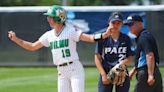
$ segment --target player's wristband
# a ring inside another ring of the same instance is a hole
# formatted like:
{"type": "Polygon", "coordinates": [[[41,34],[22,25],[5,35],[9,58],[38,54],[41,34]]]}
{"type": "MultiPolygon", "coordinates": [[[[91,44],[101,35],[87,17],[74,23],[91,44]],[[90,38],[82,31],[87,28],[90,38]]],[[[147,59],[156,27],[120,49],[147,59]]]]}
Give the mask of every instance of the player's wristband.
{"type": "Polygon", "coordinates": [[[102,33],[97,33],[99,34],[94,34],[94,41],[98,41],[102,39],[102,33]]]}

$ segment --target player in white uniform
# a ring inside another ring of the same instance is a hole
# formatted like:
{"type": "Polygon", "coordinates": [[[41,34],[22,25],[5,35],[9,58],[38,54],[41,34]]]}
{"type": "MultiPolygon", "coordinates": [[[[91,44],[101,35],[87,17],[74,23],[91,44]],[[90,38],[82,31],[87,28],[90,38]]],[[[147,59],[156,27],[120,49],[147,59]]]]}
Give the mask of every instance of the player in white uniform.
{"type": "Polygon", "coordinates": [[[76,43],[80,40],[90,42],[94,42],[100,39],[105,38],[109,36],[110,32],[108,31],[105,32],[100,34],[90,35],[83,33],[75,27],[73,25],[67,24],[66,23],[66,12],[63,8],[59,6],[54,5],[43,15],[47,15],[47,19],[50,25],[53,29],[45,33],[35,42],[34,43],[26,41],[21,39],[16,36],[15,32],[11,31],[8,32],[8,37],[17,44],[27,50],[31,51],[35,51],[43,47],[43,46],[52,48],[51,49],[51,50],[53,58],[53,62],[56,66],[57,64],[58,74],[58,92],[84,92],[84,78],[85,78],[84,74],[84,70],[82,65],[79,61],[78,52],[77,54],[76,47],[76,43]]]}

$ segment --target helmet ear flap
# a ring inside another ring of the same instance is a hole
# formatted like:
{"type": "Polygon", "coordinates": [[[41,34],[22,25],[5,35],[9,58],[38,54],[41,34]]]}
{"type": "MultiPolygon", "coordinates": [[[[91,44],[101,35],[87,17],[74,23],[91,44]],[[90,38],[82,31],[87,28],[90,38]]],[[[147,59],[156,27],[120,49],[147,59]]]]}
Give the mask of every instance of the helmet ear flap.
{"type": "Polygon", "coordinates": [[[53,19],[55,22],[60,23],[61,23],[61,19],[58,17],[54,16],[53,19]]]}

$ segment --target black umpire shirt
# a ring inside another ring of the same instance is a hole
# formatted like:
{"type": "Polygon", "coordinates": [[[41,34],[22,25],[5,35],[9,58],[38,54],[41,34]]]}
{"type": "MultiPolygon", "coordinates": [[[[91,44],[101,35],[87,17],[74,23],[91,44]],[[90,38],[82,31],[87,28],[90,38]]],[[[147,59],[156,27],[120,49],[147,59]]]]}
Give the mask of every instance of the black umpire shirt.
{"type": "Polygon", "coordinates": [[[146,54],[150,52],[153,52],[155,57],[155,63],[159,63],[159,57],[157,45],[155,39],[151,33],[147,31],[145,30],[147,29],[143,29],[139,34],[139,35],[136,40],[137,42],[136,54],[135,63],[135,67],[137,68],[141,68],[147,66],[146,58],[146,54]]]}

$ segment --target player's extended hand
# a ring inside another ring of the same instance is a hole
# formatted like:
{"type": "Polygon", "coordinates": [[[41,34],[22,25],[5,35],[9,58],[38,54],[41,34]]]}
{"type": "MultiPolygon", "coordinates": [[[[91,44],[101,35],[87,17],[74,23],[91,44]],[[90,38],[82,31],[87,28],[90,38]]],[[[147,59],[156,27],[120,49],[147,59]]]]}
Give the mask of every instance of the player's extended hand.
{"type": "Polygon", "coordinates": [[[15,33],[16,32],[10,31],[8,33],[8,38],[9,36],[10,40],[15,41],[17,37],[15,33]]]}
{"type": "Polygon", "coordinates": [[[105,31],[109,34],[107,35],[111,35],[112,34],[112,30],[114,30],[114,27],[112,26],[108,26],[107,30],[105,31]]]}
{"type": "Polygon", "coordinates": [[[154,84],[155,81],[154,76],[148,76],[148,80],[147,81],[148,85],[150,85],[150,86],[154,84]]]}

